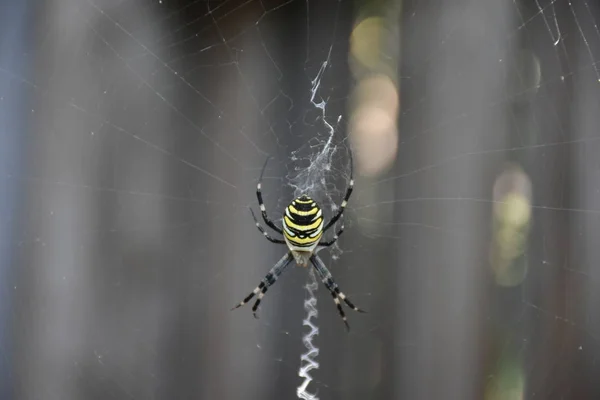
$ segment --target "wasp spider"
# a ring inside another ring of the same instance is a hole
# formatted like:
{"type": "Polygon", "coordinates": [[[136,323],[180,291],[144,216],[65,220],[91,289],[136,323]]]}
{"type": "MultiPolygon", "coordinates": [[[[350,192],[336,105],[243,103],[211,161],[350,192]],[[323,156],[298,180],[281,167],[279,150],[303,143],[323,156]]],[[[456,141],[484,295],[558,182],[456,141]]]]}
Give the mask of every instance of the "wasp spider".
{"type": "Polygon", "coordinates": [[[257,318],[256,312],[262,299],[270,286],[272,286],[290,263],[295,260],[298,266],[307,267],[309,262],[313,265],[322,281],[331,294],[337,307],[338,311],[344,322],[347,330],[349,330],[347,319],[341,305],[342,300],[352,309],[359,312],[365,312],[354,305],[340,290],[329,271],[321,259],[316,253],[321,249],[328,247],[335,243],[344,230],[343,224],[330,241],[321,241],[323,234],[337,222],[342,216],[353,189],[352,164],[349,184],[344,198],[335,216],[325,225],[322,210],[316,202],[307,195],[303,195],[295,199],[286,207],[283,217],[283,230],[276,225],[269,218],[262,198],[261,189],[262,179],[268,160],[268,158],[262,169],[258,183],[256,193],[263,220],[272,229],[283,236],[283,240],[271,237],[259,223],[252,209],[250,209],[255,223],[259,231],[272,243],[287,245],[289,251],[283,256],[267,274],[257,287],[236,306],[232,310],[243,306],[255,296],[257,298],[252,308],[253,314],[257,318]]]}

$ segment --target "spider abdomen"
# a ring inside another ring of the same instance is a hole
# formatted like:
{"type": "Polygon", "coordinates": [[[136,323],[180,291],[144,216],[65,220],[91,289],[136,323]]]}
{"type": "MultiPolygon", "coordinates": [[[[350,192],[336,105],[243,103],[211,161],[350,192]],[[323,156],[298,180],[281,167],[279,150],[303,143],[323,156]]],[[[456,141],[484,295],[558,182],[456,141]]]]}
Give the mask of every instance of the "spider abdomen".
{"type": "Polygon", "coordinates": [[[323,231],[323,220],[322,211],[318,204],[308,196],[304,195],[294,200],[286,207],[283,219],[284,236],[287,243],[291,250],[312,252],[321,238],[323,231]]]}

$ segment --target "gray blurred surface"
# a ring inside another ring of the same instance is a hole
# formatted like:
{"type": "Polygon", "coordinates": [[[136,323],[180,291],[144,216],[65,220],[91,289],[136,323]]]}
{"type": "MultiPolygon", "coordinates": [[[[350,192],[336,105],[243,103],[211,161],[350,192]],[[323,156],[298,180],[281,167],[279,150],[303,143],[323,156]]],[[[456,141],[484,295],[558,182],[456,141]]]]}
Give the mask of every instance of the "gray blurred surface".
{"type": "MultiPolygon", "coordinates": [[[[3,139],[22,140],[23,146],[12,144],[19,162],[2,162],[3,202],[19,202],[19,211],[5,211],[13,224],[2,239],[0,347],[3,399],[292,399],[301,380],[297,375],[302,347],[306,270],[294,266],[267,292],[256,321],[248,305],[231,313],[229,309],[253,289],[286,250],[261,238],[246,207],[257,209],[254,186],[267,153],[275,157],[266,172],[262,191],[271,216],[278,221],[294,190],[284,184],[327,137],[320,113],[310,102],[311,81],[329,57],[318,98],[325,98],[330,123],[344,115],[338,127],[330,196],[339,203],[345,189],[346,157],[341,142],[346,133],[347,101],[353,84],[348,64],[348,38],[358,15],[383,14],[398,3],[308,1],[142,2],[55,0],[33,5],[18,18],[30,29],[24,34],[26,69],[3,50],[8,42],[3,35],[0,72],[2,127],[14,112],[24,127],[3,130],[3,139]],[[297,150],[300,158],[295,164],[289,155],[297,150]]],[[[465,1],[404,2],[399,28],[383,42],[399,46],[389,57],[401,92],[398,152],[395,165],[381,177],[357,177],[339,249],[323,257],[343,291],[370,314],[347,313],[353,330],[347,335],[327,291],[318,289],[320,366],[309,389],[324,399],[599,399],[600,318],[597,309],[600,284],[595,243],[600,233],[598,185],[598,60],[600,52],[599,14],[592,3],[465,1]],[[525,241],[525,279],[512,287],[498,285],[489,267],[494,183],[507,161],[520,164],[533,185],[531,230],[525,241]]]]}

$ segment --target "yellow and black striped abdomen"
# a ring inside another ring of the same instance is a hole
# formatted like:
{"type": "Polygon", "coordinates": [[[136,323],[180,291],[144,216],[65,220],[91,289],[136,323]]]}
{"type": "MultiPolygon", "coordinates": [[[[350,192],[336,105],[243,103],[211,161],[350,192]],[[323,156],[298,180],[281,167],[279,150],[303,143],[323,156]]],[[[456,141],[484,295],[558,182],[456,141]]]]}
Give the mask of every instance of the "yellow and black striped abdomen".
{"type": "Polygon", "coordinates": [[[283,221],[284,235],[289,244],[299,249],[311,250],[318,242],[321,239],[323,226],[323,218],[321,209],[314,200],[305,195],[294,200],[285,210],[283,221]]]}

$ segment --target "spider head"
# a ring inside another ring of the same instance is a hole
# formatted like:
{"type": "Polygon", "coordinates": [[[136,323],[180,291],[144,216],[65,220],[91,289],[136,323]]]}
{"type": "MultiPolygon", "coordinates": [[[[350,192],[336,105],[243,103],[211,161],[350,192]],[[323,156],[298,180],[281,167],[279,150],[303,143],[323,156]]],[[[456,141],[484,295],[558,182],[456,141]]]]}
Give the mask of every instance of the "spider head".
{"type": "Polygon", "coordinates": [[[307,267],[310,259],[311,254],[312,256],[312,251],[300,251],[292,250],[291,252],[298,266],[305,267],[307,267]]]}

